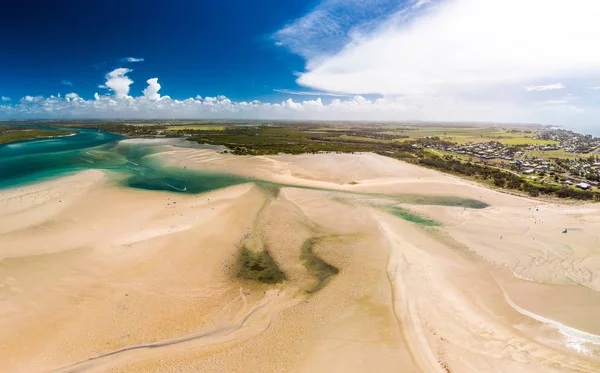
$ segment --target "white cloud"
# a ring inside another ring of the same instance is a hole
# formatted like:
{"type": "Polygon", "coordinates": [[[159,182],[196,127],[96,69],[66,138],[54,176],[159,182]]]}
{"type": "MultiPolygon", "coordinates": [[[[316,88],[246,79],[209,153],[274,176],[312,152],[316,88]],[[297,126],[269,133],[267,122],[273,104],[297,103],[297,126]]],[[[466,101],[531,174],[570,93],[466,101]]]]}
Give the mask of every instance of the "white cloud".
{"type": "MultiPolygon", "coordinates": [[[[310,64],[320,59],[325,55],[331,55],[353,39],[355,35],[371,29],[376,26],[378,21],[389,14],[398,11],[406,4],[406,0],[324,0],[310,12],[304,16],[294,20],[273,35],[276,46],[286,46],[294,52],[308,59],[310,64]]],[[[409,0],[409,4],[417,4],[418,0],[409,0]]]]}
{"type": "Polygon", "coordinates": [[[73,83],[70,81],[66,80],[62,80],[61,83],[62,84],[67,86],[71,86],[69,87],[73,86],[73,83]]]}
{"type": "Polygon", "coordinates": [[[425,5],[431,2],[433,0],[417,0],[415,4],[413,5],[413,9],[417,9],[420,8],[425,5]]]}
{"type": "Polygon", "coordinates": [[[68,101],[73,100],[83,100],[78,94],[74,93],[69,93],[65,95],[65,99],[68,101]]]}
{"type": "Polygon", "coordinates": [[[600,73],[600,50],[591,47],[600,31],[600,3],[594,0],[578,0],[577,5],[565,0],[447,0],[423,11],[407,23],[405,16],[393,16],[373,32],[348,45],[339,53],[316,64],[308,61],[309,70],[299,78],[298,83],[312,88],[326,91],[396,95],[464,93],[508,85],[522,85],[557,76],[573,77],[584,76],[591,72],[600,73]]]}
{"type": "Polygon", "coordinates": [[[353,95],[326,92],[308,91],[297,91],[286,89],[274,89],[273,91],[281,93],[294,95],[311,96],[321,96],[342,97],[352,97],[353,95]]]}
{"type": "Polygon", "coordinates": [[[117,98],[124,98],[128,96],[129,92],[129,86],[134,82],[125,75],[132,71],[131,69],[123,68],[117,68],[106,75],[107,82],[99,88],[107,88],[113,91],[117,98]]]}
{"type": "MultiPolygon", "coordinates": [[[[25,97],[21,98],[20,102],[23,103],[30,103],[39,102],[43,100],[45,98],[42,96],[32,96],[26,95],[25,97]]],[[[52,99],[52,96],[51,97],[52,99]]]]}
{"type": "MultiPolygon", "coordinates": [[[[93,99],[85,100],[73,92],[62,98],[52,96],[47,98],[26,96],[19,104],[8,106],[12,110],[1,114],[11,114],[15,117],[43,117],[76,118],[80,117],[115,118],[125,117],[133,118],[243,118],[361,120],[399,120],[409,118],[424,118],[421,108],[411,102],[397,98],[381,98],[373,101],[360,96],[348,98],[336,98],[325,104],[320,97],[313,100],[295,101],[291,98],[274,103],[256,101],[233,101],[226,96],[189,98],[182,100],[173,99],[168,96],[163,96],[157,101],[146,96],[132,97],[128,99],[120,99],[115,95],[103,95],[95,94],[93,99]]],[[[488,113],[489,107],[473,111],[472,120],[481,120],[484,114],[488,113]]],[[[460,107],[460,102],[437,100],[436,105],[449,107],[460,107]]],[[[498,112],[506,111],[504,107],[499,107],[498,112]]],[[[431,116],[427,119],[442,119],[431,116]]]]}
{"type": "MultiPolygon", "coordinates": [[[[591,92],[585,82],[600,79],[600,49],[589,47],[598,43],[595,36],[600,35],[600,2],[593,0],[570,1],[566,0],[459,0],[413,1],[385,16],[364,17],[364,8],[371,5],[359,0],[325,0],[312,11],[274,34],[275,39],[306,59],[306,71],[300,74],[297,83],[316,91],[350,94],[378,94],[388,100],[398,98],[407,105],[419,109],[420,117],[459,120],[473,118],[473,113],[488,110],[484,120],[493,121],[508,118],[518,121],[542,121],[550,118],[538,112],[539,104],[533,96],[524,92],[546,91],[544,99],[561,100],[554,94],[568,86],[570,91],[583,95],[581,107],[593,107],[591,92]],[[319,36],[327,41],[322,44],[317,43],[319,36]],[[446,104],[460,103],[460,108],[446,104]],[[547,84],[556,80],[563,83],[547,84]]],[[[570,120],[562,118],[567,125],[570,120]]]]}
{"type": "Polygon", "coordinates": [[[4,102],[8,102],[11,101],[11,98],[6,96],[2,96],[1,95],[0,100],[4,102]]]}
{"type": "Polygon", "coordinates": [[[147,80],[148,86],[148,87],[143,90],[143,93],[145,97],[151,100],[159,100],[161,95],[157,92],[160,90],[161,86],[158,82],[158,78],[152,78],[147,80]]]}
{"type": "Polygon", "coordinates": [[[121,59],[121,62],[130,62],[128,63],[143,62],[144,60],[144,58],[126,57],[125,57],[121,59]]]}
{"type": "Polygon", "coordinates": [[[14,119],[29,118],[133,118],[148,119],[173,118],[188,119],[197,118],[244,119],[273,119],[390,121],[413,120],[446,121],[489,121],[492,116],[494,122],[539,122],[558,125],[568,123],[572,128],[591,129],[585,124],[600,116],[600,109],[596,107],[581,107],[574,105],[575,98],[568,96],[554,102],[539,102],[526,110],[512,103],[474,104],[462,98],[433,98],[424,106],[422,100],[397,97],[385,97],[372,100],[359,95],[349,98],[335,98],[326,104],[320,97],[313,100],[296,101],[291,98],[278,102],[242,101],[233,101],[226,96],[188,98],[183,100],[173,99],[166,95],[157,100],[150,99],[144,95],[137,97],[119,98],[115,95],[100,95],[96,93],[92,99],[84,99],[71,92],[63,98],[51,96],[47,98],[27,96],[14,105],[0,105],[0,118],[14,119]],[[468,104],[468,113],[463,109],[468,104]]]}
{"type": "Polygon", "coordinates": [[[543,85],[533,86],[529,86],[525,87],[525,91],[530,92],[535,91],[539,91],[560,90],[566,88],[564,87],[566,86],[561,83],[553,83],[555,84],[543,85]]]}

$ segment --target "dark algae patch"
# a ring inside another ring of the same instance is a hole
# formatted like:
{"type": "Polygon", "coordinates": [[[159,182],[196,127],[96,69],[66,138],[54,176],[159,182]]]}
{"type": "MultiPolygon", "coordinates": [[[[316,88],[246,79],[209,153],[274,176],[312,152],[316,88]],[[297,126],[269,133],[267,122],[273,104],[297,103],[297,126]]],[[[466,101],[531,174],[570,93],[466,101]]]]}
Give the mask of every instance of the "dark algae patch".
{"type": "Polygon", "coordinates": [[[244,246],[239,252],[238,261],[237,277],[248,280],[256,281],[267,284],[275,284],[286,280],[286,275],[279,267],[267,249],[256,252],[253,251],[244,246]]]}
{"type": "Polygon", "coordinates": [[[302,248],[302,252],[300,258],[309,273],[310,273],[318,279],[318,282],[313,289],[306,292],[313,293],[318,291],[325,287],[331,278],[339,273],[339,269],[326,262],[313,252],[314,245],[318,242],[319,238],[311,238],[305,242],[302,248]]]}
{"type": "Polygon", "coordinates": [[[425,218],[419,215],[415,214],[403,209],[396,207],[389,207],[387,210],[392,214],[405,220],[414,223],[424,226],[441,226],[442,224],[433,220],[425,218]]]}

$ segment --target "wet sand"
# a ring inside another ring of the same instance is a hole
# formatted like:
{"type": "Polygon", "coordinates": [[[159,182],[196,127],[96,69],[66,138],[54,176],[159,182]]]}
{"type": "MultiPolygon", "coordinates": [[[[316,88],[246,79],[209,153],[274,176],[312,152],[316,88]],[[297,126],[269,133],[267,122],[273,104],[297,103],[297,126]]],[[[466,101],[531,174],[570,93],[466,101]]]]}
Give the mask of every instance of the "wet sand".
{"type": "Polygon", "coordinates": [[[187,195],[120,188],[111,183],[107,174],[93,170],[39,184],[0,191],[0,372],[198,372],[333,372],[596,372],[600,370],[600,327],[596,315],[600,305],[598,272],[600,268],[600,208],[595,205],[567,205],[551,204],[503,194],[460,179],[371,154],[237,157],[208,150],[175,148],[151,157],[172,166],[232,173],[285,184],[275,189],[249,183],[197,195],[187,195]],[[263,284],[236,277],[236,259],[241,246],[256,251],[267,249],[288,279],[281,284],[263,284]],[[340,271],[321,289],[311,293],[318,281],[300,259],[304,243],[314,238],[314,254],[340,271]],[[490,205],[482,209],[414,203],[398,196],[449,196],[477,199],[490,205]],[[390,214],[390,206],[438,222],[440,226],[424,226],[390,214]]]}

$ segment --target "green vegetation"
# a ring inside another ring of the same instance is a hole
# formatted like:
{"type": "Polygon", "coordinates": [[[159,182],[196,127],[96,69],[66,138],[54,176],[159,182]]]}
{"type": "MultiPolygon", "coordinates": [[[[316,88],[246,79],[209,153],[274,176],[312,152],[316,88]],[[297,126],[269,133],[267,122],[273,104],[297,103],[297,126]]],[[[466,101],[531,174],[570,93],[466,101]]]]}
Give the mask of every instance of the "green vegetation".
{"type": "Polygon", "coordinates": [[[172,131],[182,131],[186,132],[205,131],[222,131],[226,128],[224,126],[208,125],[184,125],[180,126],[171,126],[165,127],[165,130],[172,131]]]}
{"type": "Polygon", "coordinates": [[[45,130],[26,128],[21,128],[14,126],[0,126],[0,144],[23,141],[28,140],[61,136],[69,135],[74,133],[72,131],[60,130],[45,130]]]}
{"type": "Polygon", "coordinates": [[[346,135],[340,135],[342,136],[329,138],[329,139],[334,140],[334,141],[338,139],[345,140],[354,141],[367,142],[388,143],[389,143],[396,140],[378,139],[376,139],[367,137],[363,137],[346,135]]]}
{"type": "Polygon", "coordinates": [[[540,139],[534,139],[531,137],[527,137],[523,136],[521,137],[503,138],[495,140],[503,144],[510,145],[557,145],[558,143],[557,141],[540,139]]]}
{"type": "Polygon", "coordinates": [[[544,151],[540,150],[528,150],[524,152],[524,157],[528,157],[546,159],[576,159],[581,158],[581,154],[567,152],[562,149],[558,150],[548,150],[544,151]]]}
{"type": "MultiPolygon", "coordinates": [[[[490,186],[528,194],[532,196],[545,195],[586,200],[600,200],[600,192],[593,190],[584,191],[557,185],[566,178],[595,182],[596,175],[588,171],[576,170],[567,162],[571,159],[576,163],[581,160],[581,154],[556,150],[526,149],[518,145],[529,144],[535,146],[557,144],[554,135],[541,127],[448,124],[442,125],[420,123],[416,125],[363,124],[353,123],[213,121],[182,121],[159,124],[147,120],[129,123],[111,122],[69,123],[51,124],[62,127],[91,127],[132,136],[180,137],[189,135],[188,140],[204,144],[225,146],[228,152],[238,155],[272,155],[281,153],[294,154],[326,152],[372,152],[422,166],[472,179],[490,186]],[[540,174],[540,181],[515,173],[523,169],[506,163],[506,154],[517,159],[516,152],[522,152],[521,161],[537,159],[550,160],[556,165],[552,179],[540,174]],[[472,149],[473,153],[448,151],[463,143],[493,143],[497,145],[506,144],[508,153],[487,159],[482,158],[482,150],[472,149]],[[558,181],[554,178],[560,170],[558,181]]],[[[563,137],[571,136],[568,132],[563,137]]]]}
{"type": "Polygon", "coordinates": [[[313,289],[309,290],[308,293],[313,293],[318,291],[325,287],[331,278],[339,273],[339,269],[327,263],[314,253],[313,248],[319,240],[319,238],[311,238],[304,243],[302,247],[302,252],[300,258],[309,273],[310,273],[318,279],[318,282],[313,289]]]}
{"type": "Polygon", "coordinates": [[[244,246],[241,249],[238,255],[237,266],[237,277],[248,280],[256,281],[267,284],[275,284],[286,280],[286,275],[281,270],[270,254],[267,249],[257,252],[253,251],[244,246]]]}
{"type": "MultiPolygon", "coordinates": [[[[534,131],[530,128],[514,126],[505,126],[501,127],[485,125],[429,125],[425,124],[417,126],[406,126],[400,127],[392,131],[387,130],[386,134],[396,134],[400,133],[414,139],[430,137],[435,137],[443,141],[449,141],[457,143],[482,142],[496,141],[508,144],[536,144],[538,140],[532,139],[534,131]]],[[[541,144],[550,144],[555,142],[547,142],[543,139],[541,144]]]]}
{"type": "Polygon", "coordinates": [[[441,226],[442,224],[437,222],[433,220],[428,219],[403,209],[396,207],[391,207],[387,209],[390,213],[407,221],[421,225],[426,226],[441,226]]]}
{"type": "Polygon", "coordinates": [[[322,134],[311,133],[294,126],[264,126],[262,127],[227,127],[222,131],[205,131],[200,135],[188,138],[188,140],[211,145],[224,145],[237,155],[272,155],[281,153],[294,154],[325,152],[345,152],[368,151],[373,148],[367,143],[363,144],[354,141],[347,143],[327,139],[328,133],[322,134]]]}

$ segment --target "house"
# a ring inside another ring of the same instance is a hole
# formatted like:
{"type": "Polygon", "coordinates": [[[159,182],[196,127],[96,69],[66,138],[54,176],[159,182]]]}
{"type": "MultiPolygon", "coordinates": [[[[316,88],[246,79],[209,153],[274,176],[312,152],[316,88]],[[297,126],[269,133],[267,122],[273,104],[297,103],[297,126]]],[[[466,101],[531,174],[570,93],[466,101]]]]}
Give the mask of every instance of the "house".
{"type": "Polygon", "coordinates": [[[536,171],[533,169],[530,169],[523,171],[523,174],[530,175],[528,174],[532,174],[536,171]]]}
{"type": "Polygon", "coordinates": [[[590,187],[590,185],[586,183],[580,183],[575,185],[577,186],[576,187],[584,190],[588,190],[590,187]]]}

